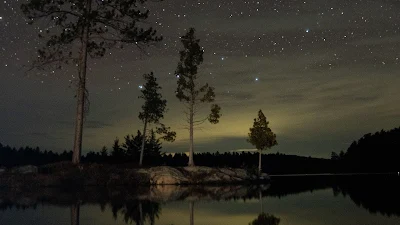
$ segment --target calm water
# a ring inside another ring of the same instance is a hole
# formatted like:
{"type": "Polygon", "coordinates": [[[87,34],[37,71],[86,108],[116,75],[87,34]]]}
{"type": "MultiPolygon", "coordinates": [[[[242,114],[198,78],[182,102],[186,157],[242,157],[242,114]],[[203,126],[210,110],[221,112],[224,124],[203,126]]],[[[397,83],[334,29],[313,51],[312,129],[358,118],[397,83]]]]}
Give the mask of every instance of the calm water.
{"type": "Polygon", "coordinates": [[[140,191],[122,190],[89,190],[85,192],[68,192],[52,190],[28,191],[21,192],[2,190],[0,197],[0,224],[16,225],[35,224],[41,225],[66,224],[84,225],[89,224],[103,225],[118,224],[134,224],[181,225],[245,225],[250,224],[277,225],[371,225],[400,225],[400,210],[399,177],[393,176],[366,176],[341,178],[334,177],[302,178],[276,178],[270,186],[256,187],[231,187],[211,188],[213,195],[196,187],[192,192],[179,193],[176,189],[166,193],[162,196],[154,192],[149,193],[149,190],[140,191]]]}

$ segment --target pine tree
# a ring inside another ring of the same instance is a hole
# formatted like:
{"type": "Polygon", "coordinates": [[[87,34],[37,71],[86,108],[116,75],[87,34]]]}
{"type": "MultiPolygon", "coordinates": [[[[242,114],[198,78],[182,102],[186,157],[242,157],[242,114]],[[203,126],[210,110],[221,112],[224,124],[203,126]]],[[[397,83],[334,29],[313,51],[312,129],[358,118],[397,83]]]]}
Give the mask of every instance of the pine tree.
{"type": "Polygon", "coordinates": [[[180,53],[180,62],[179,62],[175,73],[178,78],[177,85],[176,96],[185,106],[186,110],[185,112],[189,126],[189,134],[190,138],[189,151],[189,159],[188,166],[194,166],[193,153],[194,155],[194,126],[203,123],[208,119],[209,122],[213,124],[217,124],[221,115],[220,113],[221,107],[216,104],[211,104],[211,113],[206,118],[198,119],[195,118],[201,105],[204,103],[211,103],[215,101],[215,95],[214,88],[210,87],[208,83],[198,88],[198,67],[203,63],[203,50],[199,44],[200,40],[195,37],[195,29],[191,27],[185,35],[181,37],[181,41],[184,47],[184,48],[180,53]]]}
{"type": "Polygon", "coordinates": [[[86,87],[86,79],[88,56],[92,58],[100,58],[104,56],[107,50],[116,47],[122,48],[124,44],[132,44],[137,46],[142,49],[150,44],[161,40],[161,38],[156,36],[156,31],[151,28],[141,28],[140,26],[145,22],[149,15],[149,10],[143,11],[144,3],[148,0],[33,0],[29,0],[27,4],[22,4],[21,8],[26,17],[30,20],[30,24],[43,19],[49,25],[45,28],[40,30],[39,37],[46,40],[46,45],[38,50],[38,56],[33,62],[32,69],[45,69],[50,70],[61,69],[63,64],[70,64],[77,65],[78,70],[77,91],[76,95],[77,99],[77,105],[75,135],[72,160],[74,164],[79,164],[81,155],[84,116],[88,108],[87,100],[88,94],[86,87]]]}
{"type": "Polygon", "coordinates": [[[104,163],[107,161],[108,155],[108,150],[106,146],[103,146],[100,152],[100,154],[101,162],[104,163]]]}
{"type": "Polygon", "coordinates": [[[156,137],[156,132],[152,129],[150,131],[146,141],[146,146],[145,148],[147,152],[148,157],[157,157],[161,155],[161,148],[162,150],[160,139],[156,137]]]}
{"type": "Polygon", "coordinates": [[[122,148],[121,147],[119,143],[119,139],[117,138],[116,138],[113,145],[111,155],[114,161],[115,162],[119,163],[126,160],[126,151],[122,148]]]}
{"type": "Polygon", "coordinates": [[[130,161],[134,161],[137,162],[140,156],[140,152],[142,140],[143,136],[139,130],[138,129],[136,136],[130,135],[126,135],[125,138],[125,143],[123,143],[123,147],[125,150],[130,161]]]}
{"type": "Polygon", "coordinates": [[[144,123],[142,142],[140,156],[139,165],[141,166],[143,163],[143,157],[145,149],[146,133],[148,125],[155,124],[160,127],[156,130],[160,134],[164,134],[163,139],[170,142],[174,141],[176,136],[176,132],[170,130],[170,128],[159,122],[164,118],[164,114],[167,110],[166,106],[167,102],[162,96],[160,92],[161,88],[157,82],[157,80],[153,73],[143,75],[146,82],[141,91],[142,94],[138,97],[145,100],[142,106],[142,110],[139,114],[139,119],[144,123]]]}
{"type": "Polygon", "coordinates": [[[268,126],[269,122],[267,120],[261,109],[258,113],[258,118],[255,118],[253,123],[253,127],[249,129],[251,133],[248,133],[248,137],[247,141],[256,147],[256,148],[259,152],[259,171],[261,174],[261,163],[262,151],[270,148],[278,144],[276,140],[276,136],[268,126]]]}

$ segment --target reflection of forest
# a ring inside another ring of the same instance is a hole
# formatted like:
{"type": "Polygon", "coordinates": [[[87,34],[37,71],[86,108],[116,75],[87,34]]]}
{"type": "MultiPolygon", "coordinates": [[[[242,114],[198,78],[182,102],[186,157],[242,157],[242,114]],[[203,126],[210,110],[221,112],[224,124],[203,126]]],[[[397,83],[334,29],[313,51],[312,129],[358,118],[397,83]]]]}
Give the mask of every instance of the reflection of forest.
{"type": "MultiPolygon", "coordinates": [[[[128,224],[144,225],[145,223],[153,225],[155,224],[155,219],[159,216],[161,209],[158,203],[146,201],[133,201],[135,202],[130,202],[119,204],[111,204],[111,208],[113,213],[114,219],[118,219],[118,215],[122,215],[125,223],[128,224]]],[[[80,221],[80,204],[76,203],[71,205],[71,225],[79,225],[80,221]]],[[[106,210],[103,206],[101,210],[106,210]]]]}
{"type": "MultiPolygon", "coordinates": [[[[289,195],[294,195],[299,193],[332,188],[334,196],[337,196],[341,194],[349,198],[358,206],[366,209],[372,213],[378,213],[388,216],[400,216],[400,207],[398,207],[400,200],[400,178],[381,175],[374,176],[347,176],[323,178],[282,178],[274,180],[269,188],[243,187],[246,191],[244,192],[237,190],[238,195],[233,194],[226,198],[211,198],[215,200],[237,200],[260,199],[260,194],[266,198],[279,198],[289,195]]],[[[104,212],[108,208],[112,211],[114,218],[123,219],[126,223],[139,225],[148,224],[155,224],[155,220],[161,215],[161,205],[154,198],[150,198],[146,191],[140,191],[130,192],[126,190],[116,191],[91,189],[83,191],[79,193],[52,189],[51,190],[43,189],[37,192],[33,192],[9,190],[0,190],[0,210],[4,211],[13,208],[23,209],[28,208],[35,208],[39,205],[54,205],[67,207],[71,209],[71,225],[79,225],[79,209],[86,204],[98,204],[104,212]]],[[[188,219],[191,225],[194,225],[195,203],[188,199],[197,199],[201,200],[202,196],[206,196],[209,201],[211,195],[203,195],[195,194],[196,198],[189,195],[184,198],[174,199],[170,201],[189,201],[189,212],[188,219]]],[[[279,224],[279,219],[262,211],[262,201],[261,203],[261,212],[251,225],[264,224],[279,224]]]]}
{"type": "Polygon", "coordinates": [[[362,178],[358,177],[341,182],[338,182],[333,188],[334,194],[337,195],[341,193],[345,196],[349,196],[357,206],[362,207],[366,209],[371,213],[379,213],[383,215],[390,216],[394,215],[396,216],[400,216],[400,206],[399,208],[400,200],[400,178],[394,179],[392,177],[384,176],[376,176],[372,178],[366,177],[362,178]]]}
{"type": "Polygon", "coordinates": [[[124,220],[127,224],[131,224],[142,225],[146,223],[153,225],[155,224],[155,220],[161,212],[161,208],[159,203],[148,201],[147,200],[143,201],[136,200],[134,201],[130,201],[122,204],[117,202],[111,203],[111,206],[114,217],[116,220],[118,218],[118,214],[122,215],[124,220]]]}

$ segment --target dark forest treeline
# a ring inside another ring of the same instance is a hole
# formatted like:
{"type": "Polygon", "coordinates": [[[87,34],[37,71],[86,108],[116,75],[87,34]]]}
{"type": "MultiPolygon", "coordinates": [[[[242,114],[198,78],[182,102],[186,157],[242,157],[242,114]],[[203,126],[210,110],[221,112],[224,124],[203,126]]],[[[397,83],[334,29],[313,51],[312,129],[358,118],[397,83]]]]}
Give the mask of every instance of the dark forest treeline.
{"type": "MultiPolygon", "coordinates": [[[[265,162],[262,168],[263,172],[271,174],[284,174],[323,173],[356,172],[394,172],[399,171],[400,164],[398,162],[400,158],[400,127],[389,131],[381,131],[374,134],[366,134],[359,140],[352,143],[346,152],[341,152],[340,154],[332,153],[332,159],[322,159],[280,154],[267,154],[263,155],[262,161],[265,162]]],[[[105,147],[99,152],[90,152],[81,158],[84,163],[93,163],[120,164],[126,166],[137,167],[139,160],[142,136],[139,130],[136,135],[127,135],[121,143],[118,139],[115,140],[111,150],[109,150],[105,147]]],[[[0,144],[0,165],[8,168],[27,164],[40,166],[41,165],[63,161],[69,161],[72,156],[72,152],[65,151],[61,153],[33,148],[28,147],[16,149],[8,146],[4,146],[0,144]]],[[[258,163],[258,154],[254,152],[240,152],[208,153],[198,153],[193,156],[197,166],[222,167],[244,168],[256,172],[258,163]]],[[[181,153],[173,154],[166,154],[161,151],[162,147],[154,132],[151,132],[145,143],[145,149],[144,166],[158,166],[163,165],[177,167],[187,166],[188,160],[188,155],[181,153]]]]}
{"type": "MultiPolygon", "coordinates": [[[[280,154],[274,154],[263,155],[263,171],[272,174],[303,173],[335,172],[332,166],[331,160],[280,154]]],[[[82,162],[88,163],[121,164],[121,166],[137,167],[139,162],[141,142],[141,134],[138,130],[137,136],[127,135],[122,143],[116,139],[111,150],[109,150],[105,147],[99,152],[90,152],[82,157],[82,162]]],[[[8,146],[4,146],[0,144],[0,165],[8,168],[16,166],[27,165],[34,165],[38,166],[63,161],[69,161],[72,156],[72,152],[65,151],[61,153],[46,150],[42,151],[39,147],[34,148],[28,147],[16,149],[8,146]]],[[[221,167],[244,168],[256,173],[258,162],[258,153],[252,152],[240,152],[208,153],[198,153],[193,156],[197,166],[221,167]]],[[[147,139],[145,149],[144,166],[158,166],[163,165],[177,167],[187,166],[188,161],[188,157],[185,153],[168,154],[161,152],[161,143],[156,139],[153,133],[147,139]]]]}
{"type": "Polygon", "coordinates": [[[339,165],[341,171],[352,172],[395,172],[400,171],[400,127],[387,131],[382,130],[373,134],[369,133],[365,135],[357,141],[354,141],[349,147],[346,152],[341,152],[338,154],[332,151],[332,160],[336,161],[335,163],[339,165]]]}
{"type": "MultiPolygon", "coordinates": [[[[333,168],[331,164],[331,160],[297,156],[278,154],[273,154],[263,155],[263,160],[265,163],[263,166],[263,171],[272,174],[334,172],[333,168]]],[[[49,151],[42,151],[38,148],[33,148],[27,147],[18,149],[0,145],[0,165],[8,168],[16,166],[27,165],[34,165],[38,166],[63,161],[69,161],[72,156],[72,152],[65,151],[60,153],[49,151]]],[[[229,152],[221,153],[218,152],[214,153],[198,153],[193,156],[197,166],[222,167],[245,168],[257,171],[258,159],[258,153],[246,152],[229,152]]],[[[133,151],[124,145],[119,146],[116,152],[116,144],[109,154],[104,148],[101,152],[90,152],[81,158],[84,163],[94,163],[121,164],[125,166],[131,166],[136,167],[138,163],[139,155],[138,151],[133,151]]],[[[177,167],[187,166],[188,156],[183,153],[179,153],[172,155],[159,152],[159,154],[149,154],[144,162],[146,166],[156,166],[163,165],[177,167]]]]}

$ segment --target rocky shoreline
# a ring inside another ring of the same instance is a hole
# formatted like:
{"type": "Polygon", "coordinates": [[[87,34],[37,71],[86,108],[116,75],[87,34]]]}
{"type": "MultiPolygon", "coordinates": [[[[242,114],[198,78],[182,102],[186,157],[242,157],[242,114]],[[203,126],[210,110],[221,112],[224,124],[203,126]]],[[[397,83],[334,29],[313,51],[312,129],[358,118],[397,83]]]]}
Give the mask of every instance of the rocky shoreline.
{"type": "Polygon", "coordinates": [[[266,173],[258,176],[243,169],[233,168],[188,167],[178,167],[178,168],[163,166],[147,168],[137,168],[123,167],[115,165],[87,164],[75,166],[67,162],[63,162],[40,167],[30,166],[19,167],[4,171],[0,173],[0,187],[15,188],[52,187],[75,188],[79,188],[89,186],[112,187],[119,186],[131,186],[168,185],[190,185],[223,184],[236,184],[269,183],[269,177],[266,173]]]}

